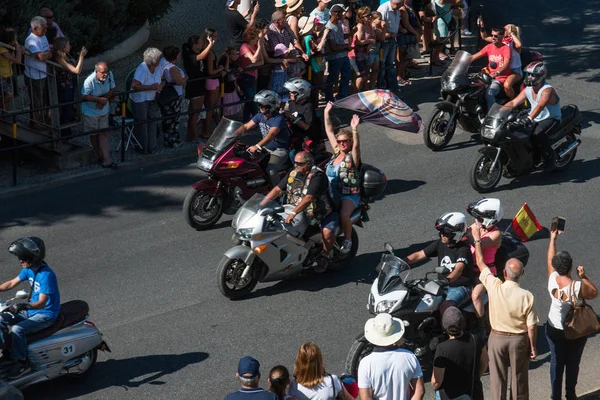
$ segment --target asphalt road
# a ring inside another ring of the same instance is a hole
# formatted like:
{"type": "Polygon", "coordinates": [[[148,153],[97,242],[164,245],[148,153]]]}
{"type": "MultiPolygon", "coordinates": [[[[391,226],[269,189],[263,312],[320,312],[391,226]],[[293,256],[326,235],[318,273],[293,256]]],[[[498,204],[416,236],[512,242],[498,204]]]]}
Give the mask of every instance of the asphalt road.
{"type": "MultiPolygon", "coordinates": [[[[59,276],[62,300],[83,299],[91,305],[91,315],[108,339],[114,353],[102,355],[91,377],[76,383],[57,381],[28,388],[27,399],[218,399],[237,388],[235,373],[238,359],[249,353],[261,361],[264,376],[276,363],[292,367],[297,350],[304,341],[315,341],[323,350],[328,371],[341,373],[348,349],[369,315],[364,305],[385,240],[408,253],[435,238],[434,220],[445,211],[463,211],[468,203],[482,197],[471,189],[466,176],[478,148],[465,133],[457,135],[446,152],[434,153],[425,148],[420,137],[365,125],[361,130],[363,159],[385,170],[390,182],[384,198],[374,203],[366,229],[359,231],[360,253],[346,272],[259,286],[248,300],[234,302],[222,297],[215,284],[215,269],[224,251],[232,245],[228,217],[209,232],[194,232],[184,223],[180,206],[190,185],[201,176],[193,166],[194,157],[141,170],[125,172],[2,200],[0,215],[0,245],[5,247],[17,237],[31,235],[43,236],[49,249],[47,259],[59,276]]],[[[495,195],[504,202],[506,225],[525,201],[546,227],[554,215],[567,217],[567,232],[560,238],[559,249],[569,249],[577,264],[585,266],[591,279],[600,283],[596,234],[600,219],[597,209],[600,186],[600,142],[598,104],[599,77],[597,68],[599,27],[598,1],[564,4],[557,1],[533,2],[536,12],[525,13],[517,1],[504,1],[501,9],[484,8],[484,14],[499,23],[523,21],[524,40],[538,46],[550,61],[551,82],[558,88],[563,104],[576,103],[585,116],[582,144],[572,167],[566,173],[531,175],[511,182],[504,179],[495,195]]],[[[543,322],[551,301],[546,290],[545,257],[548,236],[541,233],[526,245],[532,254],[521,284],[533,292],[543,322]]],[[[538,360],[530,366],[531,399],[546,399],[549,394],[549,350],[543,334],[538,339],[538,360]]],[[[438,96],[439,85],[434,78],[416,83],[401,96],[426,118],[438,96]]],[[[598,389],[597,358],[600,354],[600,338],[589,339],[581,365],[579,393],[598,389]]],[[[4,250],[0,254],[0,281],[14,277],[20,268],[13,257],[4,250]]],[[[423,273],[435,266],[432,261],[414,272],[423,273]]],[[[599,300],[591,303],[599,311],[599,300]]],[[[430,387],[426,398],[433,398],[430,387]]]]}

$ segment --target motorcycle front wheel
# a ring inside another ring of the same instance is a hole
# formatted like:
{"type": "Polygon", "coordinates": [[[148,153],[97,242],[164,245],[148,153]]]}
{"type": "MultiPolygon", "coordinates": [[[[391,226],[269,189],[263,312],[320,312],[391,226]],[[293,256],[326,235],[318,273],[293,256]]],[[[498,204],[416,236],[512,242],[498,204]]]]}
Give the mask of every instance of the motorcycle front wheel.
{"type": "Polygon", "coordinates": [[[224,198],[220,195],[214,196],[202,193],[193,188],[188,193],[184,201],[183,208],[184,217],[189,226],[197,230],[204,230],[213,227],[219,220],[223,214],[224,206],[224,198]]]}
{"type": "Polygon", "coordinates": [[[493,170],[489,170],[493,163],[494,159],[491,155],[486,153],[478,156],[470,172],[470,182],[473,189],[480,193],[487,193],[493,190],[501,180],[503,167],[502,162],[499,158],[493,170]]]}
{"type": "Polygon", "coordinates": [[[436,108],[433,113],[426,127],[423,132],[424,142],[427,147],[433,151],[437,151],[441,150],[447,146],[455,133],[456,127],[456,120],[451,120],[452,111],[436,108]],[[448,132],[445,131],[448,126],[448,132]]]}
{"type": "Polygon", "coordinates": [[[217,268],[217,282],[219,289],[223,295],[232,300],[240,299],[249,295],[256,286],[258,282],[258,278],[255,270],[251,269],[249,276],[245,278],[242,278],[242,274],[246,267],[246,263],[242,260],[238,259],[231,259],[228,257],[223,257],[217,268]]]}
{"type": "Polygon", "coordinates": [[[352,376],[357,377],[359,364],[362,359],[368,355],[373,351],[373,345],[365,340],[355,340],[350,349],[348,353],[345,365],[345,370],[349,372],[352,376]]]}
{"type": "Polygon", "coordinates": [[[333,253],[333,257],[327,269],[335,272],[343,270],[347,268],[356,255],[358,250],[359,242],[358,235],[355,229],[353,227],[351,236],[352,244],[350,251],[346,254],[342,254],[340,250],[342,244],[345,239],[343,232],[336,238],[336,242],[332,250],[333,253]]]}

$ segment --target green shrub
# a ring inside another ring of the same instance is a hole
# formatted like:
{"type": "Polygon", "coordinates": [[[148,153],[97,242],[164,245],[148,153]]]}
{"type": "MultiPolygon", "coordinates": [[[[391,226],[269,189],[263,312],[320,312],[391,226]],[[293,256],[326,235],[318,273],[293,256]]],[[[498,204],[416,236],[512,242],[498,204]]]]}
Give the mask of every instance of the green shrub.
{"type": "Polygon", "coordinates": [[[13,26],[19,33],[19,39],[23,43],[26,30],[32,17],[38,15],[40,7],[46,6],[52,9],[55,16],[55,20],[69,39],[75,54],[84,45],[88,50],[90,55],[98,54],[110,49],[128,37],[143,25],[145,21],[156,22],[170,11],[175,0],[104,0],[96,2],[88,0],[0,0],[0,17],[4,26],[13,26]]]}

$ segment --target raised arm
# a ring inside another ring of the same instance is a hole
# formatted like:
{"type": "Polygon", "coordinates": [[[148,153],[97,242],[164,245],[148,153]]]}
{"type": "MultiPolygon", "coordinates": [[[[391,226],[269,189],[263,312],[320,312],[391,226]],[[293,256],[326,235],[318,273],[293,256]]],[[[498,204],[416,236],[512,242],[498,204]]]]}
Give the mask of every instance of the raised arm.
{"type": "Polygon", "coordinates": [[[352,157],[356,166],[360,166],[361,162],[360,157],[360,142],[358,133],[357,129],[360,122],[360,117],[356,114],[354,114],[351,121],[352,136],[353,144],[352,153],[352,157]]]}
{"type": "Polygon", "coordinates": [[[328,141],[334,150],[336,146],[336,139],[333,124],[331,120],[331,111],[333,107],[333,102],[328,102],[324,110],[324,119],[325,131],[327,135],[328,141]]]}
{"type": "Polygon", "coordinates": [[[552,265],[552,260],[554,256],[556,253],[556,240],[559,234],[561,234],[556,230],[554,230],[550,232],[550,239],[548,248],[547,253],[547,273],[548,277],[555,271],[552,265]]]}

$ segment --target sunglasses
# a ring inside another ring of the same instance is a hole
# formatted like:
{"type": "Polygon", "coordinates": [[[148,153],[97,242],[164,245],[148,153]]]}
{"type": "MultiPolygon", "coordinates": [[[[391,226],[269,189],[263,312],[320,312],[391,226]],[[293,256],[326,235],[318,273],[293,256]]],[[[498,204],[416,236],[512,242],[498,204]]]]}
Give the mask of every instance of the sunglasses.
{"type": "Polygon", "coordinates": [[[267,105],[265,105],[259,104],[259,108],[263,109],[267,111],[270,111],[271,110],[271,106],[267,105]]]}
{"type": "Polygon", "coordinates": [[[497,34],[492,34],[491,37],[494,38],[498,38],[502,36],[498,34],[497,34]]]}
{"type": "Polygon", "coordinates": [[[309,163],[305,161],[306,162],[299,162],[295,161],[294,164],[296,166],[305,166],[305,165],[309,163]]]}
{"type": "Polygon", "coordinates": [[[351,141],[349,140],[337,140],[338,145],[339,144],[348,143],[351,141]]]}

